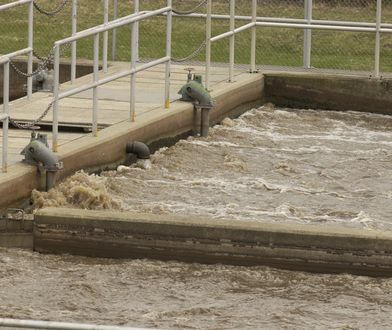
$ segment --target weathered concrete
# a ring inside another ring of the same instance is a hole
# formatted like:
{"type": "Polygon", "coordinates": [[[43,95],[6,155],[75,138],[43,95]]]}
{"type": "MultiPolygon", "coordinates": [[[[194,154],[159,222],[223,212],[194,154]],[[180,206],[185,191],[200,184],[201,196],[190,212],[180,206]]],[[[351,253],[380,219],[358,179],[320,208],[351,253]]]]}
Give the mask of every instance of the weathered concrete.
{"type": "MultiPolygon", "coordinates": [[[[89,135],[67,143],[62,146],[57,154],[58,158],[65,164],[64,169],[59,174],[59,178],[63,178],[80,169],[101,169],[108,165],[124,160],[126,144],[131,141],[138,140],[148,143],[190,132],[194,129],[195,117],[193,105],[185,102],[172,102],[170,109],[161,108],[147,113],[139,117],[136,122],[125,121],[115,124],[100,131],[98,137],[89,135]]],[[[263,95],[263,78],[261,74],[244,74],[236,77],[236,83],[223,83],[215,86],[212,95],[215,100],[215,106],[210,115],[211,124],[239,110],[246,111],[245,105],[260,101],[263,95]]],[[[23,164],[11,165],[6,175],[0,175],[0,208],[8,206],[24,198],[29,197],[32,190],[40,187],[40,177],[35,167],[23,164]]]]}
{"type": "Polygon", "coordinates": [[[192,217],[188,216],[109,212],[55,208],[48,208],[38,211],[35,216],[34,233],[34,250],[46,253],[69,253],[97,257],[132,258],[155,258],[165,260],[176,260],[209,263],[225,263],[245,265],[268,265],[285,268],[321,272],[346,272],[378,276],[392,275],[392,232],[368,231],[328,226],[323,226],[292,224],[275,224],[250,221],[235,221],[192,217]]]}
{"type": "Polygon", "coordinates": [[[372,79],[364,77],[313,73],[269,73],[265,75],[265,94],[266,100],[280,106],[284,106],[298,108],[305,108],[335,110],[347,110],[371,112],[385,114],[392,114],[392,79],[372,79]]]}
{"type": "Polygon", "coordinates": [[[33,221],[25,219],[6,219],[0,219],[0,247],[24,248],[29,249],[33,249],[33,221]]]}

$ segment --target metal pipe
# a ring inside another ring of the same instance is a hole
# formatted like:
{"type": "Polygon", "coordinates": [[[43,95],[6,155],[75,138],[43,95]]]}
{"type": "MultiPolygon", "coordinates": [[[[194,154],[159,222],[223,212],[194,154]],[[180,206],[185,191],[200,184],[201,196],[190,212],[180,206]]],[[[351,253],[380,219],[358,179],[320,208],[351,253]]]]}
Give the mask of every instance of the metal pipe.
{"type": "Polygon", "coordinates": [[[382,0],[377,0],[376,13],[376,25],[375,44],[375,48],[374,69],[374,74],[375,78],[379,78],[380,76],[380,29],[381,25],[382,9],[382,0]]]}
{"type": "Polygon", "coordinates": [[[32,51],[32,48],[28,47],[29,48],[26,48],[13,52],[0,56],[0,64],[6,63],[7,62],[12,58],[17,56],[24,55],[32,51]]]}
{"type": "Polygon", "coordinates": [[[209,113],[210,109],[206,108],[201,108],[201,122],[200,135],[203,137],[207,137],[209,132],[209,113]]]}
{"type": "Polygon", "coordinates": [[[234,30],[223,33],[212,38],[211,37],[211,42],[215,42],[219,40],[223,39],[227,37],[230,37],[237,33],[244,31],[248,29],[253,28],[254,25],[259,23],[255,22],[257,23],[252,22],[244,25],[238,28],[235,28],[234,30]]]}
{"type": "Polygon", "coordinates": [[[146,329],[129,327],[115,326],[96,325],[88,324],[77,323],[61,322],[48,321],[26,320],[19,320],[7,318],[0,318],[0,326],[20,328],[39,329],[65,330],[148,330],[146,329]]]}
{"type": "Polygon", "coordinates": [[[133,141],[135,142],[129,143],[126,146],[126,152],[135,154],[139,159],[149,159],[150,157],[150,151],[149,147],[145,144],[141,142],[137,141],[133,141]]]}
{"type": "Polygon", "coordinates": [[[3,122],[3,127],[2,156],[2,168],[3,172],[7,172],[8,156],[8,139],[9,117],[9,60],[3,64],[3,116],[5,116],[1,119],[3,122]]]}
{"type": "MultiPolygon", "coordinates": [[[[135,24],[136,34],[136,61],[140,60],[139,59],[139,23],[138,21],[133,24],[135,24]]],[[[134,0],[134,11],[137,15],[140,11],[140,1],[138,0],[134,0]]]]}
{"type": "Polygon", "coordinates": [[[100,86],[115,80],[123,78],[131,74],[139,72],[155,66],[161,64],[165,63],[171,59],[167,57],[163,57],[163,58],[155,60],[137,67],[133,71],[132,69],[115,74],[111,76],[100,79],[99,81],[83,85],[73,89],[64,92],[59,95],[58,99],[63,99],[70,96],[75,95],[82,92],[90,89],[94,87],[100,86]]]}
{"type": "MultiPolygon", "coordinates": [[[[94,86],[93,89],[93,103],[92,124],[92,132],[93,136],[97,137],[98,131],[98,86],[94,86]]],[[[97,33],[94,37],[94,42],[93,46],[94,50],[93,65],[93,82],[95,82],[99,81],[99,34],[97,33]]]]}
{"type": "Polygon", "coordinates": [[[53,112],[52,135],[52,148],[53,152],[57,152],[58,148],[58,119],[59,97],[59,80],[60,58],[60,45],[55,44],[54,49],[54,75],[53,98],[53,112]]]}
{"type": "Polygon", "coordinates": [[[23,5],[28,3],[32,3],[34,1],[32,0],[19,0],[14,2],[2,5],[0,5],[0,11],[6,10],[12,8],[23,5]]]}
{"type": "MultiPolygon", "coordinates": [[[[76,77],[76,66],[77,48],[77,43],[78,42],[74,41],[71,46],[71,83],[72,85],[75,81],[76,77]]],[[[76,35],[77,29],[77,0],[72,0],[72,36],[76,35]]]]}
{"type": "MultiPolygon", "coordinates": [[[[231,36],[230,35],[229,48],[229,82],[233,82],[234,69],[235,55],[235,33],[233,32],[231,36]]],[[[235,0],[230,0],[230,31],[234,31],[235,30],[235,0]]]]}
{"type": "Polygon", "coordinates": [[[257,0],[252,0],[252,23],[254,23],[254,26],[252,27],[251,34],[251,60],[250,58],[251,66],[250,71],[253,72],[257,71],[256,70],[256,27],[255,22],[256,24],[257,10],[257,0]]]}
{"type": "MultiPolygon", "coordinates": [[[[303,64],[304,68],[310,68],[311,66],[311,43],[312,31],[309,29],[305,29],[304,32],[303,60],[303,64]]],[[[312,15],[312,0],[305,0],[305,7],[304,9],[305,13],[304,17],[307,22],[307,24],[311,25],[312,15]]]]}
{"type": "MultiPolygon", "coordinates": [[[[108,31],[104,31],[103,34],[103,49],[102,53],[103,65],[103,71],[105,74],[108,70],[108,31]]],[[[104,0],[104,25],[107,25],[109,21],[109,2],[108,0],[104,0]]]]}
{"type": "MultiPolygon", "coordinates": [[[[113,29],[112,32],[112,61],[115,61],[116,59],[117,41],[117,29],[113,29]]],[[[113,20],[116,20],[118,15],[118,0],[113,0],[113,20]]]]}
{"type": "Polygon", "coordinates": [[[207,9],[206,22],[206,60],[205,83],[205,87],[208,91],[209,87],[210,76],[211,56],[211,25],[212,5],[212,0],[207,0],[207,6],[206,11],[207,9]]]}
{"type": "MultiPolygon", "coordinates": [[[[30,2],[29,6],[28,15],[28,48],[32,49],[30,50],[32,51],[28,53],[27,74],[32,75],[31,74],[33,70],[33,23],[34,9],[34,3],[30,2]]],[[[27,99],[31,101],[32,93],[32,76],[31,76],[27,77],[27,99]]]]}
{"type": "MultiPolygon", "coordinates": [[[[171,58],[171,48],[172,26],[172,0],[167,0],[167,7],[171,9],[170,10],[167,15],[166,36],[166,57],[171,58]]],[[[170,76],[171,60],[166,62],[165,69],[165,89],[164,104],[165,108],[169,108],[170,106],[170,76]]]]}
{"type": "Polygon", "coordinates": [[[120,18],[115,21],[110,22],[106,25],[102,25],[92,28],[87,29],[83,31],[78,32],[73,36],[62,39],[55,42],[55,44],[59,45],[67,43],[83,38],[87,37],[92,36],[97,33],[101,33],[102,32],[111,30],[125,25],[143,20],[152,17],[157,16],[165,12],[171,11],[171,7],[165,7],[157,10],[152,11],[148,12],[141,12],[137,15],[133,14],[120,18]]]}
{"type": "MultiPolygon", "coordinates": [[[[130,77],[130,119],[133,123],[135,120],[135,112],[136,84],[136,73],[132,73],[130,77]]],[[[136,69],[137,45],[137,35],[138,31],[136,29],[135,23],[133,23],[131,27],[132,32],[131,35],[131,70],[135,70],[136,69]]]]}

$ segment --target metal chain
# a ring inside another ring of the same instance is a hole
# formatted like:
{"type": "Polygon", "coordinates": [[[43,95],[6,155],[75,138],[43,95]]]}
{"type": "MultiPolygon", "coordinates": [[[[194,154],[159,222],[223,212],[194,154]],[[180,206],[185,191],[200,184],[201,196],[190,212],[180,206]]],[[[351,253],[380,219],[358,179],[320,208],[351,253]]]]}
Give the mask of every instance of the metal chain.
{"type": "Polygon", "coordinates": [[[187,11],[183,11],[177,10],[172,8],[172,12],[179,15],[188,15],[193,13],[197,11],[196,10],[207,3],[207,0],[204,0],[202,1],[192,9],[187,11]]]}
{"type": "Polygon", "coordinates": [[[185,62],[189,60],[190,60],[199,55],[202,50],[206,45],[206,41],[203,41],[199,47],[189,55],[187,57],[181,58],[176,58],[172,57],[172,60],[175,62],[185,62]]]}
{"type": "MultiPolygon", "coordinates": [[[[10,61],[11,67],[19,74],[25,77],[30,77],[34,76],[38,74],[43,70],[47,69],[49,65],[53,62],[54,56],[54,48],[55,50],[54,46],[51,51],[49,53],[47,57],[42,57],[39,55],[33,50],[33,55],[40,60],[41,60],[41,63],[39,63],[37,69],[30,74],[24,72],[19,69],[14,61],[10,61]]],[[[65,43],[63,49],[60,54],[64,54],[68,49],[70,47],[71,43],[65,43]]]]}
{"type": "Polygon", "coordinates": [[[49,104],[45,110],[38,118],[31,122],[24,124],[19,124],[18,122],[11,118],[9,118],[10,123],[16,127],[22,129],[28,129],[32,128],[44,118],[48,113],[52,106],[54,102],[54,99],[53,101],[49,103],[49,104]]]}
{"type": "Polygon", "coordinates": [[[49,11],[40,7],[35,0],[34,2],[33,0],[33,4],[37,11],[41,13],[42,14],[49,16],[53,16],[57,14],[63,10],[68,2],[68,0],[63,0],[63,1],[57,8],[52,11],[49,11]]]}

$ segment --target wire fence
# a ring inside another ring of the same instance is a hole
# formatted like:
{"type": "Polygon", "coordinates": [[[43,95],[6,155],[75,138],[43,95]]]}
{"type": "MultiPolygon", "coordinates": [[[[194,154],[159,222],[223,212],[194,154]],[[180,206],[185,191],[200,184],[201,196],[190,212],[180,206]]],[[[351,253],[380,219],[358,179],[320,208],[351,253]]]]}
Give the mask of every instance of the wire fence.
{"type": "MultiPolygon", "coordinates": [[[[325,69],[372,71],[374,60],[375,34],[362,32],[312,31],[311,46],[311,67],[325,69]]],[[[257,27],[257,47],[256,62],[258,66],[302,67],[303,63],[304,31],[300,29],[257,27]]],[[[34,10],[34,48],[37,55],[44,57],[50,52],[55,41],[71,35],[71,0],[36,0],[36,4],[41,10],[34,10]],[[47,15],[41,12],[52,12],[58,10],[56,15],[47,15]]],[[[172,54],[174,59],[186,59],[189,55],[193,55],[192,61],[205,61],[204,47],[205,37],[205,18],[173,17],[172,54]]],[[[312,19],[319,20],[354,21],[376,23],[376,0],[313,0],[312,19]]],[[[25,47],[27,43],[27,7],[20,7],[0,13],[1,26],[0,53],[4,54],[25,47]]],[[[156,17],[140,23],[139,54],[141,59],[159,58],[165,55],[165,17],[156,17]]],[[[257,16],[301,19],[305,17],[305,0],[258,0],[257,16]]],[[[103,23],[103,0],[78,0],[78,31],[103,23]]],[[[131,27],[127,26],[116,30],[117,40],[115,54],[109,48],[109,58],[124,61],[130,61],[131,27]]],[[[248,30],[236,36],[235,47],[235,64],[249,64],[251,36],[248,30]]],[[[381,72],[392,72],[392,34],[381,34],[381,49],[380,68],[381,72]]],[[[212,44],[212,62],[226,63],[229,61],[229,41],[226,39],[212,44]]],[[[187,12],[201,4],[196,12],[206,14],[206,7],[202,0],[173,0],[173,7],[178,11],[187,12]]],[[[114,2],[118,3],[118,18],[133,13],[133,1],[109,0],[109,20],[114,18],[114,2]]],[[[92,38],[78,42],[77,57],[91,59],[93,53],[92,38]]],[[[212,36],[229,31],[229,19],[213,19],[212,28],[212,36]]],[[[229,15],[229,0],[213,0],[212,14],[229,15]]],[[[236,0],[236,15],[251,16],[251,0],[236,0]]],[[[153,10],[166,5],[166,0],[140,0],[140,10],[153,10]]],[[[392,0],[384,0],[382,8],[382,23],[392,23],[392,0]]],[[[245,24],[246,20],[236,20],[236,27],[245,24]]],[[[112,45],[112,34],[109,34],[109,45],[112,45]]],[[[69,50],[64,50],[64,57],[69,56],[69,50]]],[[[12,1],[1,1],[5,3],[12,1]]]]}

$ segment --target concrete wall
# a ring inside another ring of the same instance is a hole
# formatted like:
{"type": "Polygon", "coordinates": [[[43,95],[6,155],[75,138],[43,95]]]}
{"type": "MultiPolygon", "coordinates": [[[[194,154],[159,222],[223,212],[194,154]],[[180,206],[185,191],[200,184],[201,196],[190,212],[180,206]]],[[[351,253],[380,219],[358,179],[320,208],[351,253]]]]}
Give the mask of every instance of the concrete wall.
{"type": "Polygon", "coordinates": [[[45,253],[68,253],[96,257],[127,258],[154,258],[164,260],[175,260],[208,263],[225,263],[243,265],[267,265],[284,268],[320,272],[342,272],[378,276],[392,275],[392,233],[378,231],[367,231],[326,226],[291,224],[276,224],[246,221],[235,221],[203,218],[187,216],[110,212],[54,208],[48,208],[36,212],[34,223],[34,250],[45,253]]]}
{"type": "Polygon", "coordinates": [[[265,96],[268,101],[280,106],[299,108],[305,108],[335,110],[347,110],[371,112],[386,114],[392,114],[392,79],[371,79],[366,77],[362,77],[312,73],[278,73],[276,74],[265,74],[265,96]]]}

